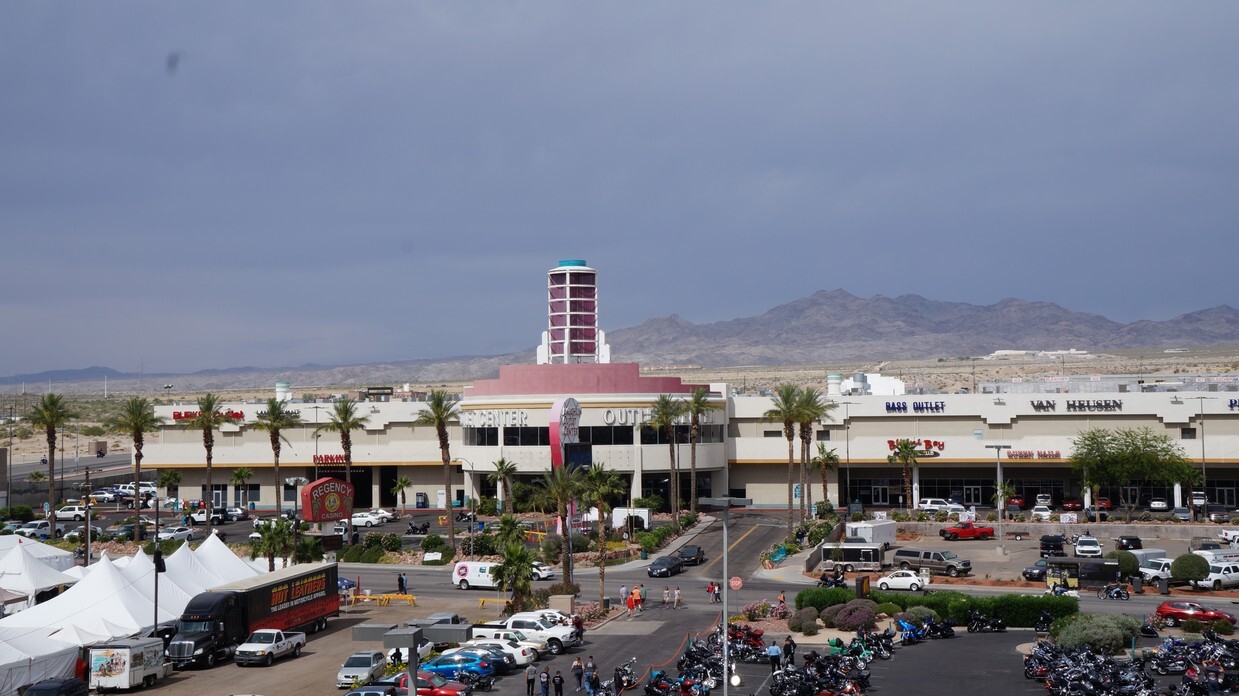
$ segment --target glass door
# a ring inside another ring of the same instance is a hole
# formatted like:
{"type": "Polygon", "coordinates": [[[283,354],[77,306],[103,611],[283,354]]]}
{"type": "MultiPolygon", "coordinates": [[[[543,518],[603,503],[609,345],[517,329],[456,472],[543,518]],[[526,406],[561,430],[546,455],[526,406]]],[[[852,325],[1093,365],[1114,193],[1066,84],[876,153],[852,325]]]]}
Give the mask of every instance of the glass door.
{"type": "Polygon", "coordinates": [[[963,504],[967,506],[978,505],[982,505],[982,486],[965,486],[963,496],[963,504]]]}
{"type": "Polygon", "coordinates": [[[1235,508],[1236,504],[1236,489],[1233,487],[1219,487],[1215,489],[1216,502],[1227,507],[1229,509],[1235,508]]]}
{"type": "Polygon", "coordinates": [[[876,484],[872,486],[871,491],[872,504],[876,506],[884,506],[889,505],[888,488],[886,484],[876,484]]]}

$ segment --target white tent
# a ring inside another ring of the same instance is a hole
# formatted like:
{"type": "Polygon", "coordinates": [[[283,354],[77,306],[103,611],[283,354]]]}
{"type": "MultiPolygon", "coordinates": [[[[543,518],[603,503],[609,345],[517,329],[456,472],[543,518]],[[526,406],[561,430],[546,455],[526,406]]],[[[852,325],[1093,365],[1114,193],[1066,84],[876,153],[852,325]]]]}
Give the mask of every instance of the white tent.
{"type": "Polygon", "coordinates": [[[229,582],[252,577],[261,573],[238,557],[215,535],[211,535],[194,551],[198,561],[229,582]]]}
{"type": "Polygon", "coordinates": [[[57,640],[48,640],[45,631],[25,629],[0,629],[0,696],[16,696],[19,687],[52,677],[72,676],[80,648],[57,640]]]}
{"type": "MultiPolygon", "coordinates": [[[[119,569],[120,573],[131,585],[153,604],[155,588],[154,583],[155,568],[152,559],[139,549],[125,567],[119,569]]],[[[185,607],[197,592],[184,589],[165,573],[159,574],[158,599],[161,610],[172,612],[176,618],[181,615],[185,607]]]]}
{"type": "Polygon", "coordinates": [[[168,571],[164,574],[183,589],[194,594],[205,592],[210,588],[228,583],[227,579],[199,561],[196,553],[188,544],[184,544],[174,552],[165,558],[165,564],[168,571]]]}
{"type": "Polygon", "coordinates": [[[30,553],[25,543],[16,546],[0,560],[0,588],[27,595],[27,600],[7,605],[6,611],[20,611],[33,606],[36,593],[63,585],[71,585],[78,581],[73,577],[47,566],[30,553]]]}
{"type": "Polygon", "coordinates": [[[19,535],[0,536],[0,558],[4,557],[9,551],[21,545],[33,556],[50,567],[56,570],[64,571],[75,566],[76,562],[73,553],[49,545],[34,539],[29,539],[19,535]]]}
{"type": "MultiPolygon", "coordinates": [[[[40,604],[0,620],[0,628],[13,627],[37,628],[76,625],[95,633],[108,633],[110,638],[130,635],[150,628],[154,622],[154,608],[152,602],[133,587],[107,559],[103,559],[80,581],[53,601],[40,604]]],[[[161,610],[159,622],[179,618],[179,613],[161,610]]]]}

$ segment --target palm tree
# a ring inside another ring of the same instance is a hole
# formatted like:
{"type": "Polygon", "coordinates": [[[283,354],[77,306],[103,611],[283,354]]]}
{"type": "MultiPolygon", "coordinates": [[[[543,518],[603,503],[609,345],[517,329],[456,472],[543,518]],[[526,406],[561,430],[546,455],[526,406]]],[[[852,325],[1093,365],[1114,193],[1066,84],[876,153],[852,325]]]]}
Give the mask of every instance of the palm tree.
{"type": "Polygon", "coordinates": [[[26,477],[27,482],[32,483],[39,483],[48,480],[47,474],[40,470],[33,470],[26,477]]]}
{"type": "Polygon", "coordinates": [[[255,530],[261,537],[250,542],[250,555],[251,561],[263,555],[269,560],[269,571],[275,571],[275,557],[281,557],[287,560],[297,548],[297,544],[293,522],[284,518],[278,518],[259,525],[255,530]]]}
{"type": "Polygon", "coordinates": [[[312,537],[299,537],[293,555],[293,563],[304,563],[317,562],[323,560],[325,554],[320,540],[312,537]]]}
{"type": "MultiPolygon", "coordinates": [[[[241,467],[234,469],[229,482],[234,486],[240,488],[242,492],[242,508],[247,507],[248,499],[248,481],[255,476],[253,470],[247,467],[241,467]]],[[[279,486],[277,481],[277,490],[279,490],[279,486]]]]}
{"type": "Polygon", "coordinates": [[[912,496],[911,469],[917,465],[917,458],[920,453],[915,442],[909,439],[898,439],[895,444],[895,448],[888,458],[891,463],[903,465],[903,485],[905,498],[915,509],[915,501],[912,496]]]}
{"type": "MultiPolygon", "coordinates": [[[[345,397],[334,403],[329,415],[329,420],[315,428],[315,435],[325,431],[338,433],[345,462],[345,481],[351,485],[352,443],[351,433],[355,430],[362,430],[368,422],[368,417],[358,415],[357,410],[358,401],[345,397]]],[[[347,524],[347,533],[350,540],[352,533],[352,524],[350,519],[347,524]]]]}
{"type": "Polygon", "coordinates": [[[62,396],[49,392],[36,404],[26,417],[31,427],[45,431],[48,448],[48,466],[47,481],[48,503],[50,512],[49,519],[54,530],[56,522],[55,511],[55,447],[57,430],[66,426],[70,420],[78,417],[76,413],[70,411],[62,396]]]}
{"type": "MultiPolygon", "coordinates": [[[[134,397],[122,403],[119,412],[105,419],[104,427],[113,432],[123,433],[132,439],[134,454],[134,466],[133,471],[135,498],[135,506],[138,506],[138,496],[141,490],[140,483],[141,464],[143,459],[144,435],[146,431],[154,431],[164,424],[165,419],[155,415],[153,405],[146,398],[134,397]]],[[[146,530],[139,524],[137,535],[140,541],[146,530]]]]}
{"type": "Polygon", "coordinates": [[[206,476],[204,500],[206,516],[205,534],[211,534],[211,516],[213,505],[213,463],[214,431],[224,424],[234,422],[237,417],[230,412],[225,413],[219,410],[222,403],[217,395],[209,392],[197,399],[197,411],[194,417],[184,422],[185,428],[202,430],[202,440],[206,455],[206,476]]]}
{"type": "Polygon", "coordinates": [[[568,515],[568,508],[570,503],[580,497],[584,489],[584,477],[580,468],[561,466],[543,474],[538,483],[540,488],[537,495],[546,504],[554,506],[560,519],[561,551],[565,582],[572,583],[571,544],[571,521],[568,515]]]}
{"type": "MultiPolygon", "coordinates": [[[[828,474],[837,468],[840,460],[838,455],[835,449],[827,450],[824,443],[819,442],[817,446],[817,454],[810,461],[810,465],[811,469],[818,469],[821,473],[823,489],[823,498],[827,500],[828,480],[828,474]]],[[[842,494],[839,499],[842,501],[842,494]]]]}
{"type": "Polygon", "coordinates": [[[691,481],[690,510],[695,518],[697,511],[698,497],[696,464],[697,460],[696,444],[700,441],[701,427],[701,417],[704,413],[720,408],[719,404],[709,401],[709,390],[705,387],[698,387],[685,402],[685,406],[690,419],[690,461],[691,481]]]}
{"type": "Polygon", "coordinates": [[[793,536],[793,515],[794,511],[793,498],[793,489],[795,466],[793,445],[795,436],[795,426],[799,419],[800,388],[792,384],[784,383],[777,387],[772,398],[772,405],[763,415],[763,419],[782,423],[784,432],[788,445],[788,468],[787,501],[788,505],[787,528],[788,539],[793,536]]]}
{"type": "Polygon", "coordinates": [[[664,394],[659,396],[651,406],[647,424],[656,430],[665,432],[668,439],[669,450],[670,490],[672,521],[673,529],[678,532],[680,528],[679,518],[680,502],[678,483],[678,472],[676,466],[676,449],[675,426],[677,421],[683,418],[687,410],[685,402],[664,394]]]}
{"type": "Polygon", "coordinates": [[[496,536],[499,543],[504,548],[513,543],[519,543],[523,541],[525,535],[525,531],[520,522],[513,514],[505,514],[500,519],[496,536]]]}
{"type": "Polygon", "coordinates": [[[814,424],[824,418],[829,418],[829,412],[838,406],[832,403],[825,402],[816,388],[802,388],[800,392],[797,405],[799,436],[801,443],[801,459],[800,474],[802,495],[801,496],[801,521],[808,519],[811,508],[811,488],[808,481],[808,472],[814,424]]]}
{"type": "Polygon", "coordinates": [[[434,428],[437,435],[442,462],[445,496],[448,509],[446,510],[449,530],[449,543],[456,549],[456,538],[454,526],[454,518],[451,512],[451,484],[452,474],[450,448],[448,436],[448,427],[451,422],[460,419],[456,401],[444,390],[432,390],[428,396],[425,408],[414,421],[413,426],[429,426],[434,428]]]}
{"type": "Polygon", "coordinates": [[[605,582],[607,542],[606,538],[608,527],[604,520],[611,511],[610,498],[624,494],[624,490],[617,473],[599,464],[593,464],[585,471],[583,497],[587,504],[596,507],[598,512],[596,523],[599,543],[599,567],[600,583],[599,606],[602,606],[605,595],[605,582]]]}
{"type": "Polygon", "coordinates": [[[413,484],[407,476],[402,476],[397,478],[391,490],[392,494],[399,496],[401,503],[401,511],[402,515],[407,514],[407,491],[413,484]]]}
{"type": "Polygon", "coordinates": [[[281,442],[289,442],[282,435],[282,430],[298,426],[302,422],[299,413],[284,408],[285,401],[272,397],[267,400],[266,409],[258,413],[256,421],[250,425],[256,430],[268,432],[273,456],[273,460],[276,495],[276,516],[282,516],[283,483],[280,474],[280,464],[281,442]]]}
{"type": "Polygon", "coordinates": [[[487,474],[488,481],[502,487],[504,498],[504,504],[499,512],[510,511],[514,511],[515,509],[512,499],[511,482],[511,478],[518,471],[515,463],[509,461],[504,458],[500,458],[493,463],[495,470],[494,472],[487,474]]]}
{"type": "MultiPolygon", "coordinates": [[[[182,479],[182,475],[180,471],[175,469],[160,469],[157,481],[157,486],[165,489],[168,493],[168,497],[172,497],[172,491],[179,488],[182,479]]],[[[178,495],[180,490],[177,490],[178,495]]]]}
{"type": "Polygon", "coordinates": [[[1008,519],[1006,501],[1016,494],[1016,489],[1012,481],[1008,480],[1000,482],[996,485],[996,494],[992,497],[996,507],[1000,512],[1000,519],[1008,519]]]}
{"type": "Polygon", "coordinates": [[[508,543],[505,550],[503,562],[492,569],[497,588],[511,593],[511,613],[517,613],[526,609],[532,594],[532,567],[535,560],[534,554],[527,545],[520,541],[508,543]]]}

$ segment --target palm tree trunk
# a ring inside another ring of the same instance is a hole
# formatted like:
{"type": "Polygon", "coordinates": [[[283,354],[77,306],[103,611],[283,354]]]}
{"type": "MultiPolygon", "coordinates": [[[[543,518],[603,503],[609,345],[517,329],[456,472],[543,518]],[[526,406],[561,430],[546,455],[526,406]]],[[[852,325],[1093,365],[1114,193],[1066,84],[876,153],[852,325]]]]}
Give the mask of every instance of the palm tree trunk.
{"type": "Polygon", "coordinates": [[[213,438],[210,437],[210,431],[206,430],[204,436],[204,446],[206,454],[206,488],[204,496],[204,508],[206,512],[205,527],[205,538],[209,538],[212,530],[211,522],[212,522],[211,516],[213,503],[213,438]]]}
{"type": "Polygon", "coordinates": [[[283,485],[279,470],[279,460],[280,456],[279,435],[279,431],[273,431],[271,436],[273,455],[273,467],[275,480],[276,500],[276,517],[282,517],[282,501],[283,485]]]}
{"type": "Polygon", "coordinates": [[[910,474],[910,467],[905,460],[903,467],[904,489],[905,499],[907,502],[910,510],[915,508],[915,502],[912,498],[912,490],[910,474]]]}
{"type": "Polygon", "coordinates": [[[697,512],[698,491],[697,484],[696,449],[698,436],[699,426],[694,426],[690,433],[690,475],[691,479],[690,488],[690,511],[693,517],[696,518],[697,512]]]}
{"type": "Polygon", "coordinates": [[[829,500],[828,493],[828,469],[826,464],[824,461],[821,468],[821,472],[823,491],[823,501],[829,500]]]}
{"type": "Polygon", "coordinates": [[[55,511],[56,507],[55,492],[55,429],[49,428],[47,434],[47,440],[49,449],[48,462],[48,502],[54,539],[54,525],[56,524],[55,511]]]}
{"type": "Polygon", "coordinates": [[[599,505],[598,523],[599,555],[599,607],[604,606],[605,592],[606,554],[605,524],[603,522],[603,513],[599,505]]]}
{"type": "Polygon", "coordinates": [[[669,449],[670,460],[669,458],[670,480],[671,508],[673,530],[679,531],[679,509],[678,472],[676,467],[675,448],[675,440],[674,429],[671,429],[671,435],[669,449]]]}
{"type": "Polygon", "coordinates": [[[787,437],[788,443],[788,473],[787,496],[788,507],[787,520],[787,538],[793,537],[793,520],[794,513],[793,490],[795,470],[793,443],[793,436],[789,433],[787,437]]]}
{"type": "Polygon", "coordinates": [[[808,481],[808,439],[802,432],[801,443],[800,468],[801,496],[801,522],[807,520],[808,501],[810,496],[808,481]]]}
{"type": "Polygon", "coordinates": [[[567,512],[567,506],[566,501],[559,501],[558,506],[558,510],[560,518],[560,530],[562,535],[561,544],[561,560],[564,570],[564,578],[566,583],[572,583],[571,547],[571,527],[567,512]]]}

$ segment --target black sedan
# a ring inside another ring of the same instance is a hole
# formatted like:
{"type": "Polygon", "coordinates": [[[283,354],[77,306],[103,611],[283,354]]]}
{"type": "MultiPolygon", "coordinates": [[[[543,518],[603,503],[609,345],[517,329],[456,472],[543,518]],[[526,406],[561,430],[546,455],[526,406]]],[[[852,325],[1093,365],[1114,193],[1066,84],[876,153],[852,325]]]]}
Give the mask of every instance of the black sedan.
{"type": "Polygon", "coordinates": [[[1032,565],[1023,569],[1022,574],[1026,580],[1035,582],[1044,580],[1046,576],[1049,561],[1045,558],[1041,558],[1032,565]]]}
{"type": "Polygon", "coordinates": [[[704,551],[699,545],[685,545],[679,549],[678,554],[679,559],[686,565],[699,565],[706,560],[704,551]]]}
{"type": "Polygon", "coordinates": [[[649,577],[669,577],[676,574],[682,573],[684,569],[684,562],[677,557],[673,556],[665,556],[657,559],[647,567],[647,573],[649,577]]]}

